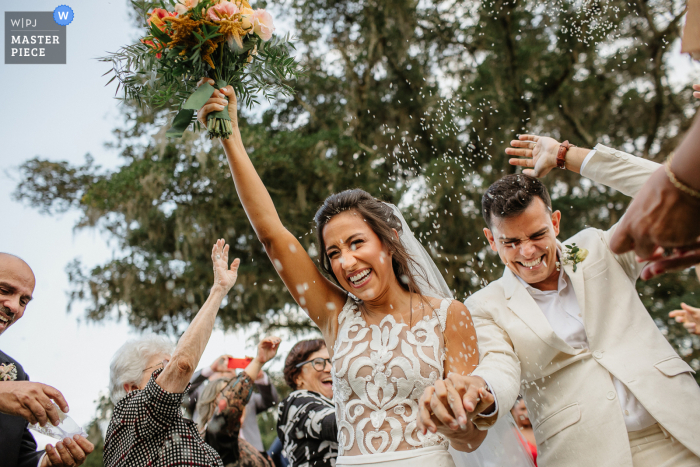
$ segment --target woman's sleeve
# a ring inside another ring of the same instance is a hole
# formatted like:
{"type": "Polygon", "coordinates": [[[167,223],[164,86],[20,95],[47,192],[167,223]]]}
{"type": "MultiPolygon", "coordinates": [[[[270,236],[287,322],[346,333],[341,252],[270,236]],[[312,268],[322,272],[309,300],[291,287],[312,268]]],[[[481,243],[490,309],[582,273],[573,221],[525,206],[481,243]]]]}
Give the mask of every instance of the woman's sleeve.
{"type": "Polygon", "coordinates": [[[161,434],[182,418],[180,407],[184,393],[170,393],[161,388],[156,381],[157,376],[164,370],[158,369],[152,376],[145,388],[124,402],[114,414],[121,424],[132,425],[139,437],[148,438],[161,434]]]}
{"type": "Polygon", "coordinates": [[[252,394],[253,384],[253,380],[243,371],[225,387],[222,393],[226,405],[223,407],[219,406],[219,410],[214,417],[223,417],[226,431],[229,436],[238,437],[241,427],[241,417],[244,409],[252,394]]]}
{"type": "Polygon", "coordinates": [[[310,438],[336,442],[337,440],[337,427],[335,409],[317,397],[310,395],[296,398],[293,403],[298,407],[295,416],[294,425],[298,431],[305,433],[310,438]]]}

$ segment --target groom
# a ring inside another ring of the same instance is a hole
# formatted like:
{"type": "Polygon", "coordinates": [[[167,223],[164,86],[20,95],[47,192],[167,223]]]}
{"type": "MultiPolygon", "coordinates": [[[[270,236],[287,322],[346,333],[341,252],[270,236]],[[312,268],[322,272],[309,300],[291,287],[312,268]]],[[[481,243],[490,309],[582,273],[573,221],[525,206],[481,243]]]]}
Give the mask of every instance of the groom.
{"type": "Polygon", "coordinates": [[[568,146],[546,137],[523,135],[506,152],[526,159],[511,159],[510,164],[529,167],[524,174],[506,176],[489,187],[482,201],[482,212],[487,225],[483,233],[506,266],[503,276],[465,300],[477,330],[481,363],[471,376],[452,375],[425,392],[421,402],[433,412],[421,410],[421,421],[428,428],[451,420],[446,409],[458,394],[463,397],[464,407],[474,413],[474,423],[481,429],[487,429],[501,416],[509,412],[519,393],[523,395],[535,433],[539,466],[615,466],[700,466],[700,389],[692,376],[693,370],[675,352],[647,313],[634,286],[644,264],[635,261],[634,252],[616,256],[607,246],[616,226],[607,231],[589,228],[560,243],[557,239],[562,213],[552,210],[548,190],[538,179],[556,167],[565,168],[634,197],[659,164],[599,145],[592,151],[568,146]],[[486,410],[477,405],[479,392],[489,387],[497,402],[486,410]]]}

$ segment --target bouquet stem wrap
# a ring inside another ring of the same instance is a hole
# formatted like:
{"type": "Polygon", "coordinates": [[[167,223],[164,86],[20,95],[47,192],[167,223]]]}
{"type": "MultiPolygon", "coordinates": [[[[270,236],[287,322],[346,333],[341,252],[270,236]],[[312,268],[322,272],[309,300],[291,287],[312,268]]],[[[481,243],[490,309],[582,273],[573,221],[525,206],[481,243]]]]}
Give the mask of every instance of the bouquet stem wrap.
{"type": "MultiPolygon", "coordinates": [[[[181,110],[176,115],[173,121],[171,128],[167,130],[166,135],[170,137],[181,137],[192,121],[195,111],[200,109],[211,97],[216,89],[221,89],[227,85],[226,81],[220,80],[213,86],[208,83],[204,83],[193,92],[183,105],[181,110]]],[[[219,138],[227,139],[232,133],[231,119],[227,109],[210,113],[207,117],[207,128],[210,139],[219,138]]]]}

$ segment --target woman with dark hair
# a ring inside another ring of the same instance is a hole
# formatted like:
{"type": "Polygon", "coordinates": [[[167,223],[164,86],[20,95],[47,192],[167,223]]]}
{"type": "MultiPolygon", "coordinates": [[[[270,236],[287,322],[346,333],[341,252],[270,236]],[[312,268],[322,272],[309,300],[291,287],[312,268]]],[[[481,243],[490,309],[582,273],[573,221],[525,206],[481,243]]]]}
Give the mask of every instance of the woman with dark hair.
{"type": "Polygon", "coordinates": [[[278,411],[277,433],[283,447],[283,451],[291,466],[295,467],[306,465],[319,467],[334,466],[338,452],[336,415],[332,400],[333,394],[329,354],[323,339],[299,341],[291,350],[285,362],[284,373],[285,381],[294,391],[279,404],[278,411]]]}
{"type": "Polygon", "coordinates": [[[280,341],[279,337],[266,337],[259,342],[257,355],[239,375],[231,379],[221,378],[214,381],[205,386],[197,401],[194,419],[200,434],[207,444],[215,449],[221,457],[225,467],[229,466],[244,467],[271,467],[271,460],[246,441],[240,438],[239,434],[246,405],[252,393],[254,381],[264,364],[276,356],[280,341]]]}
{"type": "MultiPolygon", "coordinates": [[[[385,462],[385,467],[423,465],[430,461],[433,467],[454,466],[448,445],[460,451],[474,451],[487,435],[469,422],[460,395],[450,386],[450,393],[441,396],[453,411],[450,431],[443,424],[426,433],[418,427],[419,398],[426,388],[452,372],[469,375],[477,365],[479,358],[475,331],[468,309],[460,302],[451,299],[452,294],[429,257],[414,238],[398,210],[357,188],[329,196],[315,216],[321,267],[328,277],[322,274],[297,239],[281,222],[269,194],[246,153],[237,124],[237,102],[232,86],[217,90],[197,114],[203,124],[210,112],[228,109],[233,129],[233,134],[222,142],[240,200],[260,241],[292,296],[321,330],[331,357],[338,430],[339,455],[336,466],[385,462]],[[423,252],[422,262],[416,258],[423,252]],[[410,254],[407,246],[414,245],[410,254]]],[[[480,389],[480,410],[493,405],[493,395],[480,389]]]]}

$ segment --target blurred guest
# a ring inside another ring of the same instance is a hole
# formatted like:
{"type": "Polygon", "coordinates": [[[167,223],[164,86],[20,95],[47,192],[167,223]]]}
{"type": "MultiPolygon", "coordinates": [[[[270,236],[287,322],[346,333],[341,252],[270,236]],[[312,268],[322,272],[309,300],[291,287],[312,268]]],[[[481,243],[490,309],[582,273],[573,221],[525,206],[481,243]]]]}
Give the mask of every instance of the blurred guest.
{"type": "Polygon", "coordinates": [[[511,413],[515,421],[521,435],[520,439],[523,441],[524,446],[531,456],[536,467],[537,465],[537,451],[536,442],[533,429],[529,419],[526,405],[522,397],[518,396],[516,402],[511,410],[511,413]]]}
{"type": "Polygon", "coordinates": [[[222,301],[236,281],[239,259],[234,260],[229,269],[228,264],[229,247],[224,240],[218,240],[211,251],[214,270],[214,282],[207,300],[194,318],[174,349],[164,341],[153,338],[142,339],[128,342],[117,351],[110,367],[110,387],[112,401],[116,404],[108,427],[104,448],[104,467],[123,466],[138,466],[165,467],[185,465],[211,466],[224,467],[217,452],[201,438],[194,422],[183,417],[180,408],[182,399],[209,339],[222,301]]]}
{"type": "Polygon", "coordinates": [[[226,354],[219,357],[209,366],[195,372],[190,381],[190,388],[187,397],[183,398],[183,407],[185,408],[187,417],[194,419],[197,401],[204,388],[209,382],[224,378],[231,379],[235,377],[236,373],[234,369],[230,369],[227,365],[230,355],[226,354]]]}
{"type": "Polygon", "coordinates": [[[275,467],[288,467],[289,462],[284,454],[283,449],[284,448],[282,443],[277,436],[267,452],[272,460],[275,467]]]}
{"type": "MultiPolygon", "coordinates": [[[[246,440],[259,451],[264,452],[264,448],[257,421],[257,415],[279,403],[279,396],[274,386],[265,371],[260,371],[254,382],[256,391],[252,394],[246,406],[245,414],[240,431],[240,437],[246,440]]],[[[227,366],[230,355],[222,355],[209,366],[195,373],[191,381],[190,396],[185,406],[190,417],[194,418],[197,400],[208,382],[223,378],[230,379],[235,378],[235,372],[227,366]]]]}
{"type": "MultiPolygon", "coordinates": [[[[59,441],[55,447],[47,443],[45,451],[37,451],[37,444],[28,429],[28,423],[38,423],[43,426],[50,422],[55,425],[59,423],[59,415],[53,402],[64,412],[68,412],[68,406],[62,394],[51,386],[30,381],[22,366],[14,359],[0,350],[0,467],[28,466],[33,467],[82,465],[87,455],[93,451],[94,447],[88,440],[79,435],[59,441]]],[[[0,253],[0,335],[23,316],[35,288],[35,276],[26,262],[12,254],[0,253]]]]}
{"type": "Polygon", "coordinates": [[[195,420],[200,434],[208,444],[214,448],[220,455],[225,466],[234,465],[242,467],[271,467],[271,460],[263,453],[244,439],[239,438],[239,434],[246,410],[246,405],[252,393],[253,385],[253,378],[259,374],[263,365],[275,356],[279,347],[280,339],[276,337],[267,337],[258,344],[258,354],[240,375],[232,379],[223,378],[212,382],[205,386],[197,403],[195,420]]]}
{"type": "MultiPolygon", "coordinates": [[[[681,310],[675,310],[669,313],[669,317],[675,318],[676,322],[680,323],[691,333],[700,335],[700,308],[690,306],[685,303],[681,303],[681,310]]],[[[700,279],[700,265],[696,265],[695,271],[699,281],[700,279]]]]}
{"type": "Polygon", "coordinates": [[[332,400],[333,392],[329,354],[323,338],[298,342],[291,350],[285,362],[284,375],[286,382],[294,391],[279,404],[277,430],[279,438],[283,445],[283,452],[292,467],[304,465],[312,467],[334,466],[338,451],[335,408],[332,400]]]}
{"type": "Polygon", "coordinates": [[[279,396],[275,387],[267,374],[263,371],[261,371],[254,382],[257,392],[253,393],[246,407],[245,414],[242,424],[240,436],[260,451],[264,451],[261,435],[257,421],[258,414],[267,410],[276,405],[280,402],[279,396]]]}

